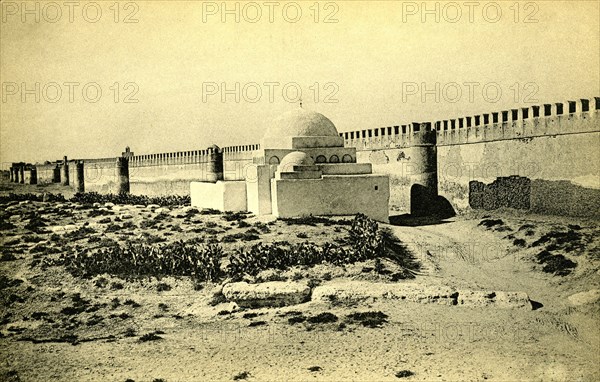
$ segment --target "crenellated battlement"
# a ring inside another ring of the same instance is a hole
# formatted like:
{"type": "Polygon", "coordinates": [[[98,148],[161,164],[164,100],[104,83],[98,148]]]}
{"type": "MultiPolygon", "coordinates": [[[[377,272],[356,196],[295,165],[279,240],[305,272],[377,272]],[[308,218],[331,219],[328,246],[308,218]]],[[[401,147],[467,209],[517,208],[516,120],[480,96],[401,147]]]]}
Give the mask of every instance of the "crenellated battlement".
{"type": "Polygon", "coordinates": [[[216,149],[223,154],[225,160],[235,160],[252,159],[251,153],[260,148],[258,144],[249,145],[229,146],[223,148],[210,148],[202,150],[183,151],[164,153],[137,155],[130,156],[130,167],[142,167],[153,166],[174,165],[197,164],[207,163],[211,161],[211,155],[216,149]]]}
{"type": "Polygon", "coordinates": [[[402,148],[418,145],[421,140],[420,136],[431,130],[436,132],[438,146],[464,144],[557,135],[600,131],[600,97],[585,99],[532,106],[432,122],[415,123],[339,133],[344,138],[346,147],[355,147],[359,150],[365,150],[385,148],[402,148]]]}
{"type": "Polygon", "coordinates": [[[185,164],[206,163],[210,161],[210,153],[208,149],[204,150],[184,151],[175,152],[151,154],[137,155],[131,156],[129,163],[130,167],[142,167],[151,166],[172,165],[185,164]]]}
{"type": "Polygon", "coordinates": [[[242,152],[250,152],[255,151],[260,149],[260,145],[258,144],[253,144],[249,145],[246,145],[228,146],[221,149],[224,154],[228,154],[242,152]]]}

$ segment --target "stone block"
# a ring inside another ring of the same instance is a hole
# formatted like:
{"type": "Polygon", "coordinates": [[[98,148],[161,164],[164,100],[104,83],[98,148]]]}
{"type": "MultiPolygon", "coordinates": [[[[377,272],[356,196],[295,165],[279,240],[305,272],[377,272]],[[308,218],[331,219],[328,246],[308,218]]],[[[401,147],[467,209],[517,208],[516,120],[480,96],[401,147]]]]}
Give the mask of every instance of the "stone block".
{"type": "Polygon", "coordinates": [[[308,300],[311,289],[305,284],[293,282],[268,282],[257,284],[249,284],[245,282],[227,283],[223,288],[223,294],[227,300],[237,303],[241,307],[257,308],[260,307],[278,307],[299,304],[308,300]]]}
{"type": "Polygon", "coordinates": [[[409,283],[399,283],[395,284],[362,282],[345,282],[343,283],[326,285],[317,287],[313,290],[312,297],[315,301],[342,302],[352,303],[363,301],[374,301],[384,299],[402,300],[406,301],[422,303],[429,303],[445,305],[456,305],[456,292],[451,288],[444,286],[431,286],[409,283]]]}
{"type": "Polygon", "coordinates": [[[600,300],[600,289],[593,289],[588,291],[574,294],[568,297],[568,299],[571,304],[576,306],[594,303],[600,300]]]}
{"type": "Polygon", "coordinates": [[[246,181],[219,181],[215,183],[199,182],[190,182],[190,189],[191,205],[200,209],[205,208],[211,208],[222,211],[247,211],[246,188],[246,181]]]}
{"type": "Polygon", "coordinates": [[[453,306],[453,305],[475,307],[518,308],[524,308],[531,309],[532,305],[527,294],[523,292],[485,291],[459,290],[443,285],[429,285],[413,283],[377,283],[350,281],[351,282],[333,283],[316,287],[312,293],[312,299],[316,301],[349,303],[377,301],[383,299],[388,299],[412,302],[453,306]]]}

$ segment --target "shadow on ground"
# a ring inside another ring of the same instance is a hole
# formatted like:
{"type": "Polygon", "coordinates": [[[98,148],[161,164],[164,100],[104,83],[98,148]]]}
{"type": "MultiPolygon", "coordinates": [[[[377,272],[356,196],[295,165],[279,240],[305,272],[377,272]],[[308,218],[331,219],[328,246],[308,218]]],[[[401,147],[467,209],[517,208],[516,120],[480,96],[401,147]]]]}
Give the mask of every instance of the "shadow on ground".
{"type": "Polygon", "coordinates": [[[400,226],[408,226],[412,227],[432,225],[446,224],[451,222],[444,218],[437,217],[433,216],[414,216],[410,214],[403,214],[401,215],[390,216],[389,219],[391,225],[400,226]]]}

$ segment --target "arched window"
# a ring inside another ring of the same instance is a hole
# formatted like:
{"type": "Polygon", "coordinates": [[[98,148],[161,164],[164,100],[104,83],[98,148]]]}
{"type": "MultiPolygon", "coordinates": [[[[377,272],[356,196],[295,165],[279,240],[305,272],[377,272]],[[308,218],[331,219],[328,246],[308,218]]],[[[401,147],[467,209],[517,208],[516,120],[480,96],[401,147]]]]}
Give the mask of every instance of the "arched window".
{"type": "Polygon", "coordinates": [[[339,157],[336,155],[332,155],[329,160],[330,163],[339,163],[339,157]]]}
{"type": "Polygon", "coordinates": [[[353,159],[351,155],[347,154],[345,154],[342,158],[342,162],[345,163],[353,163],[353,159]]]}
{"type": "Polygon", "coordinates": [[[327,160],[325,156],[323,155],[318,155],[315,161],[315,163],[325,163],[327,160]]]}
{"type": "Polygon", "coordinates": [[[271,165],[275,165],[280,163],[280,161],[278,157],[276,156],[274,156],[269,159],[269,164],[271,165]]]}

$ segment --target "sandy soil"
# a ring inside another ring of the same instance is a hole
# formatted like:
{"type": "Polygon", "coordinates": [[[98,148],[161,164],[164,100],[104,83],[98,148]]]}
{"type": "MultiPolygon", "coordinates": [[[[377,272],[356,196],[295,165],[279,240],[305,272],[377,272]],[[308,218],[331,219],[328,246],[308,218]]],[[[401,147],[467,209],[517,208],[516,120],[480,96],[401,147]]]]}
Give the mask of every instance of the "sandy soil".
{"type": "MultiPolygon", "coordinates": [[[[142,229],[139,225],[157,215],[143,206],[108,207],[106,215],[89,218],[90,211],[67,203],[32,203],[2,205],[16,228],[2,230],[1,296],[0,381],[210,381],[214,380],[285,381],[378,381],[397,380],[478,381],[482,380],[585,381],[600,380],[600,302],[592,302],[576,305],[567,298],[573,294],[600,288],[599,222],[574,218],[520,215],[512,211],[474,213],[440,222],[412,221],[400,218],[389,226],[423,264],[421,274],[413,282],[479,290],[528,292],[535,309],[508,309],[431,305],[388,300],[343,306],[312,302],[284,308],[238,309],[228,301],[216,304],[213,299],[220,286],[206,283],[199,291],[187,278],[174,278],[128,281],[106,275],[84,280],[74,278],[61,267],[42,267],[34,260],[58,254],[42,252],[40,248],[56,248],[50,233],[34,234],[25,229],[27,213],[36,210],[48,219],[55,235],[62,235],[86,224],[96,232],[68,243],[69,249],[99,244],[97,237],[122,242],[150,237],[141,232],[149,232],[156,242],[201,236],[203,242],[222,241],[224,236],[250,229],[226,222],[220,215],[199,215],[186,219],[182,209],[167,209],[168,218],[158,229],[142,229]],[[566,277],[544,272],[535,256],[549,244],[532,245],[547,233],[575,231],[578,239],[560,244],[551,241],[552,253],[561,253],[578,264],[566,277]],[[374,329],[348,319],[348,314],[377,310],[387,315],[387,322],[374,329]],[[290,323],[290,318],[300,315],[312,317],[324,312],[332,313],[338,320],[328,323],[290,323]],[[121,225],[132,220],[133,228],[110,232],[108,224],[121,225]],[[488,228],[479,224],[488,218],[503,221],[488,228]],[[158,339],[141,342],[140,337],[153,332],[158,339]],[[157,291],[158,284],[167,284],[171,290],[157,291]],[[97,222],[109,216],[110,223],[97,222]],[[16,259],[4,258],[11,252],[16,259]]],[[[269,226],[269,233],[260,231],[258,241],[223,243],[226,247],[279,240],[326,242],[344,237],[344,225],[289,226],[282,222],[249,217],[246,221],[252,226],[258,222],[269,226]]],[[[333,284],[355,279],[390,282],[383,276],[362,269],[374,265],[367,262],[346,267],[320,266],[309,269],[295,269],[276,276],[280,278],[319,279],[322,284],[333,284]]]]}

